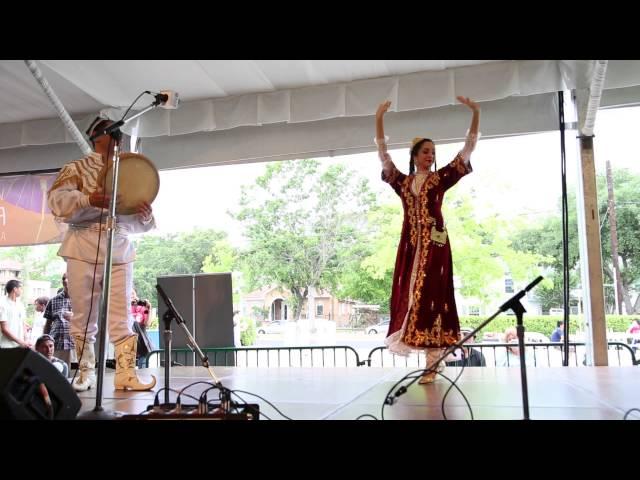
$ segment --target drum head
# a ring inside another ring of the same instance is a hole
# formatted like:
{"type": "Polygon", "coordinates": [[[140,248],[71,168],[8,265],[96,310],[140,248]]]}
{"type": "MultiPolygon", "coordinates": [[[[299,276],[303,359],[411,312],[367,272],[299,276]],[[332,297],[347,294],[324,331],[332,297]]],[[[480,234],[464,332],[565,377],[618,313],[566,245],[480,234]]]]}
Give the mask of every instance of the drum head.
{"type": "MultiPolygon", "coordinates": [[[[119,172],[117,189],[120,200],[116,207],[116,213],[127,215],[136,213],[136,208],[141,202],[145,201],[151,204],[158,194],[160,181],[159,175],[157,170],[151,161],[146,157],[137,153],[128,152],[120,155],[119,172]]],[[[112,167],[109,167],[106,177],[106,192],[110,194],[112,190],[113,172],[112,167]]]]}

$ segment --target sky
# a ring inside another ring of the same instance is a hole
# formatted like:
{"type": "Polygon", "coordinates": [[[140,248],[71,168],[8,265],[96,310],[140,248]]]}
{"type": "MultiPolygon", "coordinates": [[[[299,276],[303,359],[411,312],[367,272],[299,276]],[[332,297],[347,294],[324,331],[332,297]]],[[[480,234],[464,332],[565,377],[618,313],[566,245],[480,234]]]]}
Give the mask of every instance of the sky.
{"type": "MultiPolygon", "coordinates": [[[[472,158],[473,174],[463,179],[457,188],[474,190],[477,196],[505,215],[523,215],[533,218],[555,212],[561,190],[560,175],[560,136],[557,131],[499,139],[480,139],[472,158]]],[[[227,215],[227,210],[235,208],[238,204],[241,186],[253,184],[256,178],[263,173],[267,163],[253,163],[160,171],[160,191],[153,205],[158,227],[156,233],[161,234],[191,230],[196,227],[226,230],[233,245],[243,243],[240,227],[227,215]]],[[[600,110],[597,115],[594,144],[597,172],[604,172],[606,159],[610,159],[614,167],[626,167],[640,175],[640,164],[636,157],[637,128],[640,123],[640,107],[600,110]]],[[[326,163],[343,163],[368,179],[371,187],[382,196],[388,196],[391,202],[396,195],[380,179],[379,160],[374,152],[317,159],[326,163]]],[[[575,184],[578,158],[575,131],[568,131],[566,135],[568,185],[575,184]]],[[[463,144],[437,145],[437,158],[441,163],[453,158],[463,144]]],[[[408,149],[399,149],[389,152],[399,169],[406,172],[408,168],[408,149]]]]}

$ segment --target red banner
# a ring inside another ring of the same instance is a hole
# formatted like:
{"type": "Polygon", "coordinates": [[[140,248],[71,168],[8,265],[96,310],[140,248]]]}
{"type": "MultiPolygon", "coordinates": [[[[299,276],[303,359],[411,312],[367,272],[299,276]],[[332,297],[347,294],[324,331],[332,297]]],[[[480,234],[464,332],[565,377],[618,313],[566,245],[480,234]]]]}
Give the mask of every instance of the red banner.
{"type": "Polygon", "coordinates": [[[47,192],[55,180],[57,173],[42,174],[11,176],[0,177],[0,247],[31,245],[53,243],[60,242],[60,233],[53,216],[47,205],[47,192]]]}

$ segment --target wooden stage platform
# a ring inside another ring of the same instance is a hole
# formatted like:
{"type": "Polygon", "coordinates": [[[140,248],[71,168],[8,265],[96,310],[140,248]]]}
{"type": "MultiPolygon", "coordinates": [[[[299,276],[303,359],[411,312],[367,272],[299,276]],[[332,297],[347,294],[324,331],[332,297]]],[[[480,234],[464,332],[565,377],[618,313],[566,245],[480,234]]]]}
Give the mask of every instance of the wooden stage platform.
{"type": "MultiPolygon", "coordinates": [[[[391,387],[413,369],[399,368],[262,368],[214,367],[214,371],[226,388],[256,394],[271,402],[285,415],[294,420],[353,420],[367,414],[381,419],[382,405],[391,387]]],[[[527,373],[529,389],[530,419],[535,420],[622,420],[626,412],[633,408],[640,408],[640,369],[636,367],[560,367],[556,368],[528,368],[527,373]]],[[[467,397],[476,420],[517,420],[523,418],[522,400],[519,368],[476,368],[466,368],[457,384],[467,397]]],[[[444,420],[441,409],[442,399],[450,384],[440,377],[433,385],[420,385],[416,382],[393,405],[384,407],[384,420],[444,420]]],[[[156,375],[158,382],[153,392],[126,392],[113,390],[113,370],[107,369],[104,380],[103,403],[104,409],[138,415],[152,404],[157,391],[164,386],[163,369],[139,369],[140,376],[146,380],[150,374],[156,375]]],[[[211,378],[203,367],[172,367],[170,387],[178,390],[196,381],[210,382],[211,378]]],[[[446,419],[471,420],[470,411],[461,395],[453,388],[445,402],[446,419]]],[[[246,402],[259,404],[261,413],[274,420],[285,419],[264,401],[245,393],[239,393],[246,402]]],[[[81,413],[95,407],[95,389],[79,394],[83,404],[81,413]]],[[[197,397],[208,385],[198,384],[185,392],[197,397]]],[[[443,373],[453,379],[459,371],[458,367],[447,367],[443,373]]],[[[196,404],[195,400],[183,397],[182,404],[196,404]]],[[[629,414],[629,419],[640,419],[637,411],[629,414]]],[[[210,391],[209,401],[216,399],[216,392],[210,391]]],[[[170,399],[175,402],[176,395],[172,393],[170,399]]],[[[160,401],[164,401],[164,393],[160,393],[160,401]]]]}

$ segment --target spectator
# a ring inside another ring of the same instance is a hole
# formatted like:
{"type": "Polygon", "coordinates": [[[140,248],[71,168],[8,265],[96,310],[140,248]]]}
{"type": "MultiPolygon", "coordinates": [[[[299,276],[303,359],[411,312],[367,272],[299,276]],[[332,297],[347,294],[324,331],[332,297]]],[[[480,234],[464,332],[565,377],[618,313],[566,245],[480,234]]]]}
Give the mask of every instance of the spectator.
{"type": "Polygon", "coordinates": [[[632,338],[631,341],[632,348],[634,351],[638,349],[640,345],[640,322],[638,319],[634,319],[631,324],[627,331],[627,333],[631,335],[632,338]]]}
{"type": "Polygon", "coordinates": [[[37,340],[44,332],[43,332],[45,321],[43,314],[45,309],[50,297],[42,296],[37,298],[34,302],[34,307],[35,311],[32,325],[31,334],[31,343],[35,344],[37,340]]]}
{"type": "MultiPolygon", "coordinates": [[[[459,367],[463,366],[480,367],[486,366],[486,361],[483,354],[479,350],[469,347],[463,346],[464,358],[460,358],[459,356],[452,356],[451,360],[444,359],[447,366],[455,366],[459,367]]],[[[469,329],[460,329],[460,336],[461,339],[468,335],[473,330],[469,329]]],[[[467,340],[464,344],[475,343],[475,334],[467,340]]],[[[461,350],[457,350],[455,353],[459,355],[461,350]]]]}
{"type": "Polygon", "coordinates": [[[558,320],[556,329],[552,332],[551,338],[551,342],[559,342],[563,341],[564,333],[564,325],[563,321],[559,321],[558,320]]]}
{"type": "Polygon", "coordinates": [[[26,314],[23,303],[17,299],[22,295],[22,283],[15,279],[8,281],[5,287],[6,296],[0,299],[0,348],[11,348],[20,347],[31,348],[31,343],[25,340],[25,324],[26,314]]]}
{"type": "Polygon", "coordinates": [[[71,301],[68,291],[68,283],[67,274],[63,272],[62,279],[63,289],[47,303],[44,313],[44,317],[46,321],[44,329],[44,334],[49,334],[54,340],[54,356],[64,361],[69,369],[73,360],[72,355],[75,347],[73,338],[70,333],[70,321],[73,316],[71,301]]]}
{"type": "MultiPolygon", "coordinates": [[[[520,366],[520,351],[519,347],[514,345],[515,346],[506,346],[506,354],[501,364],[503,366],[520,366]]],[[[517,331],[515,327],[510,327],[505,330],[504,335],[504,343],[511,343],[516,344],[518,341],[517,335],[517,331]]],[[[530,358],[525,357],[525,363],[527,366],[531,366],[531,362],[530,358]]]]}
{"type": "Polygon", "coordinates": [[[35,345],[35,350],[47,358],[66,379],[69,375],[69,369],[67,363],[59,359],[54,356],[54,340],[49,334],[44,334],[37,339],[35,345]]]}

